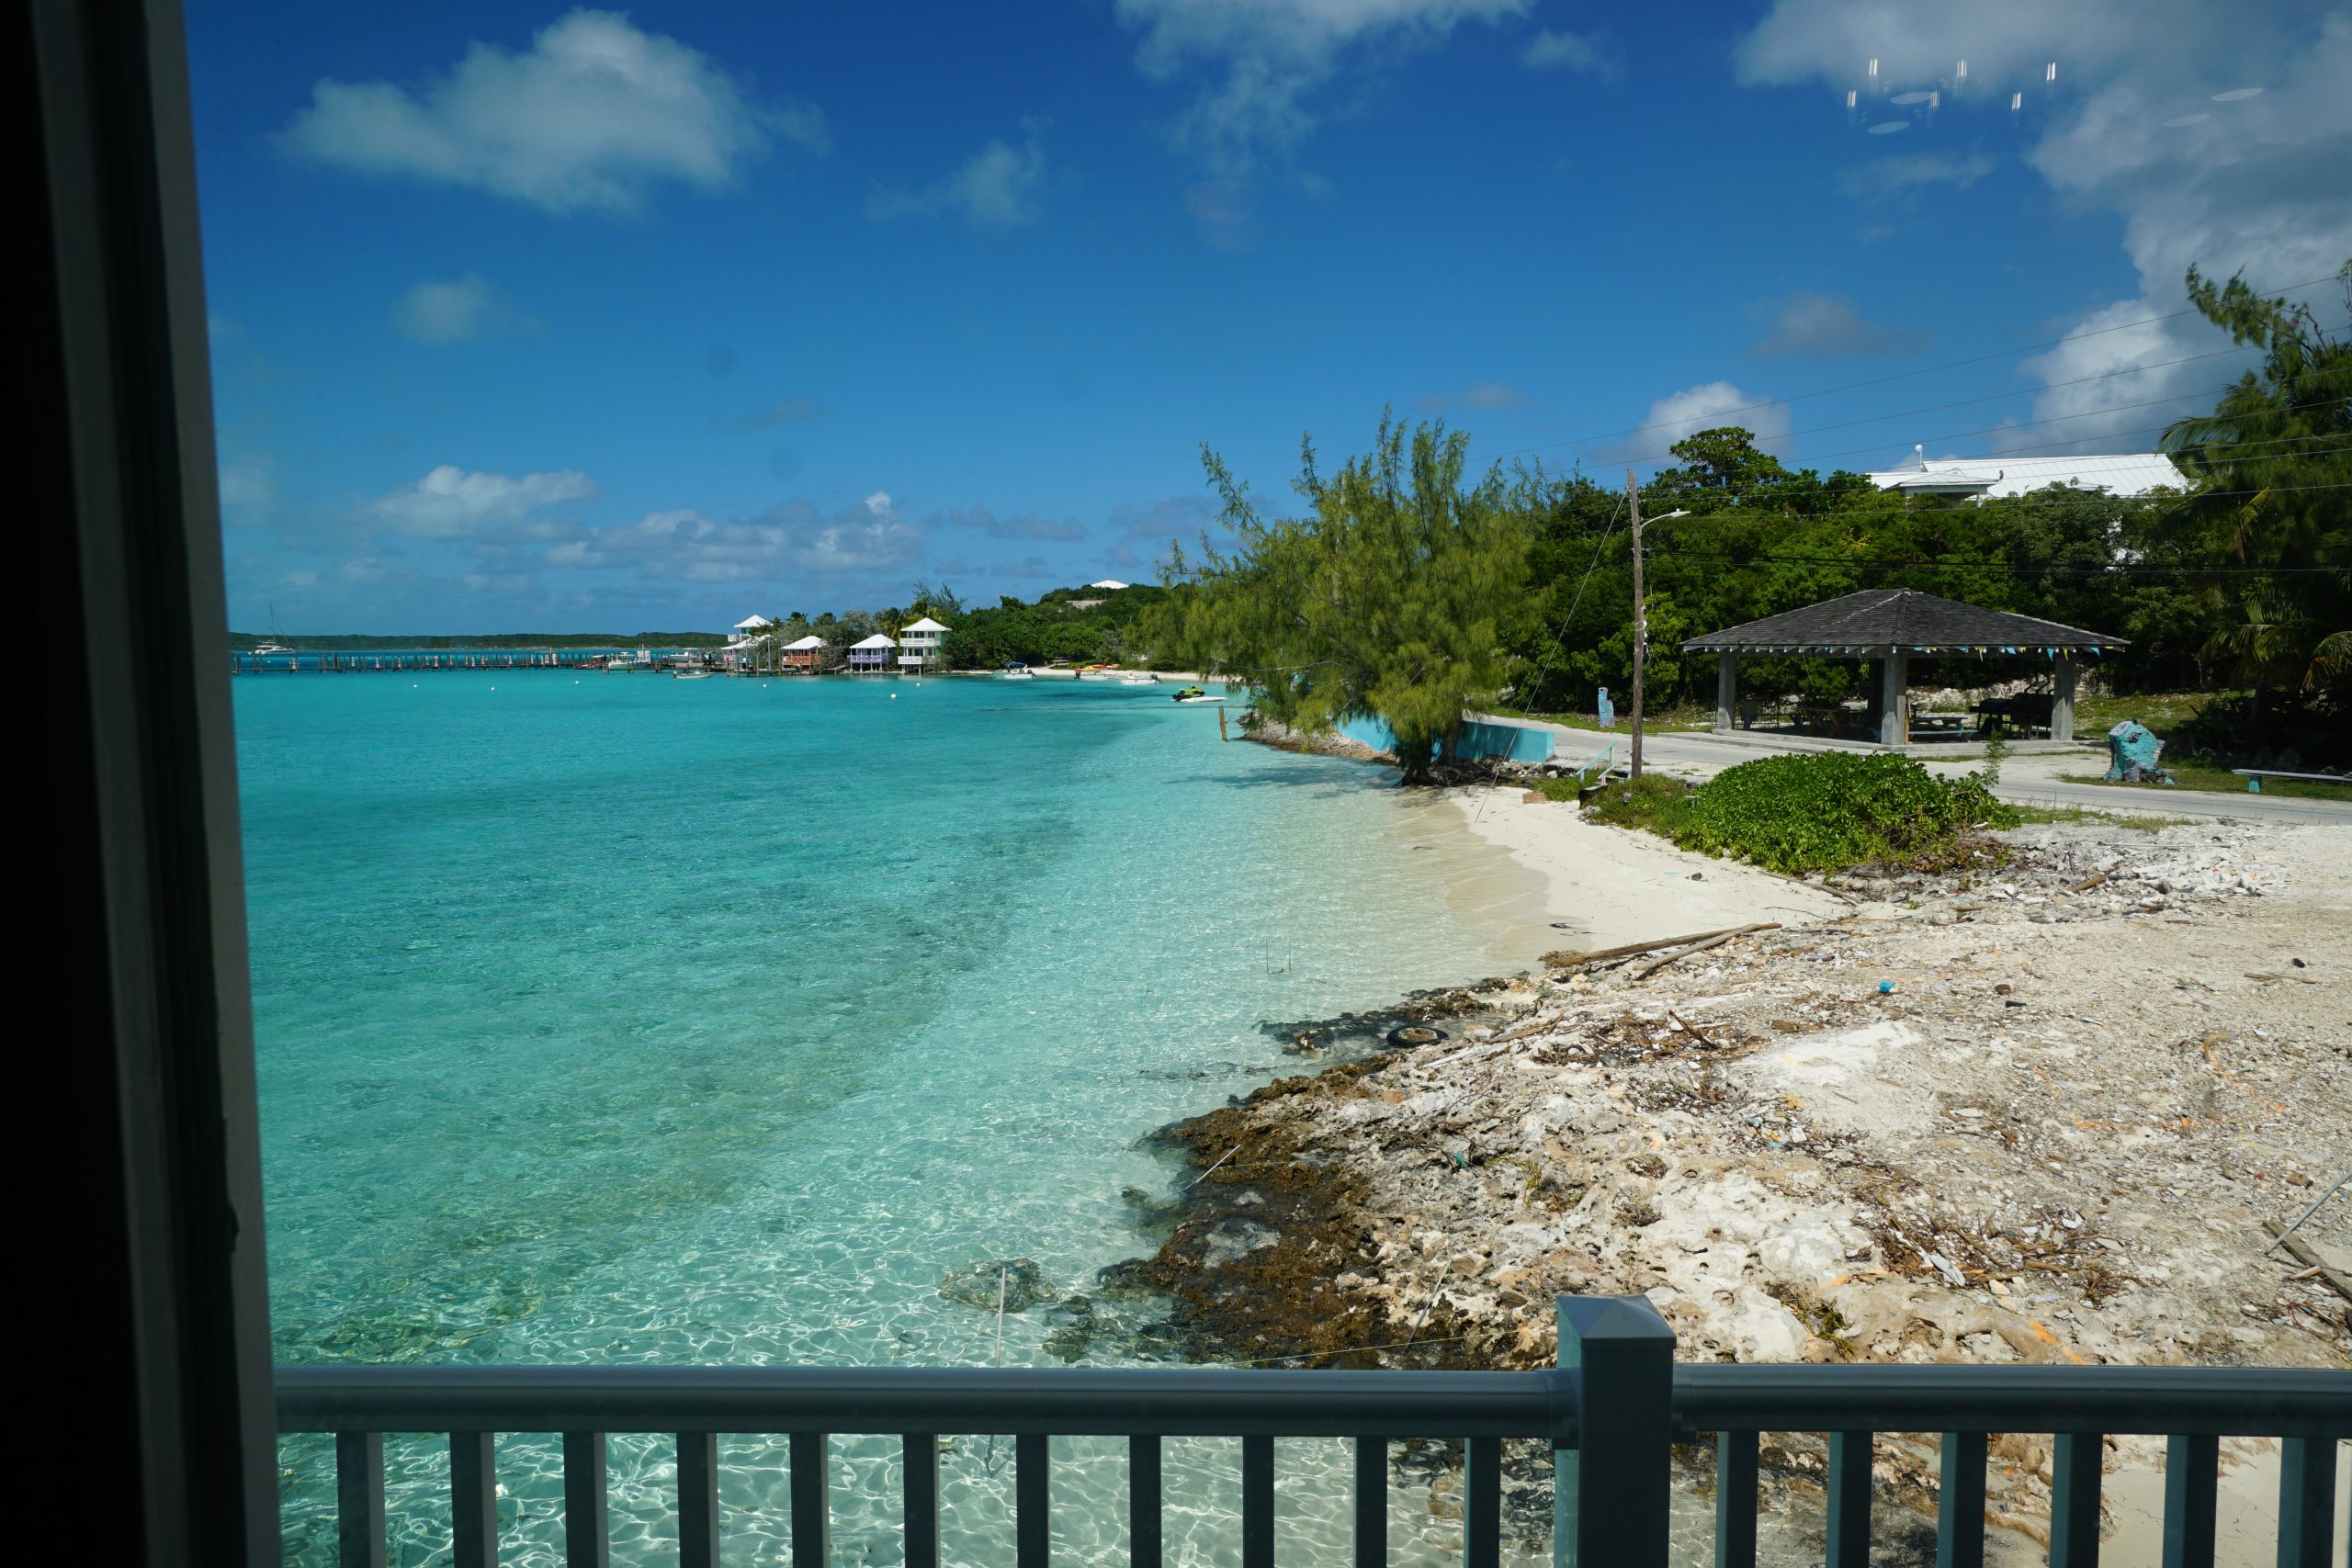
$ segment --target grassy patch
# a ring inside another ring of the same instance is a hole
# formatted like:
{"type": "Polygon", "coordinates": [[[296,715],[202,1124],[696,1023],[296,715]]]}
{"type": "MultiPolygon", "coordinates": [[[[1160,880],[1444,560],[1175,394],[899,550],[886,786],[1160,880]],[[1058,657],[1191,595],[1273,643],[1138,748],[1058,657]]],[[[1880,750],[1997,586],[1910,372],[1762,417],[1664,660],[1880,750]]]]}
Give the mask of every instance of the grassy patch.
{"type": "Polygon", "coordinates": [[[1587,808],[1596,820],[1653,831],[1689,850],[1740,858],[1782,874],[1835,871],[1870,861],[1924,865],[1949,860],[1979,829],[2014,826],[2017,810],[1995,799],[1973,774],[1951,781],[1932,773],[1906,757],[1835,752],[1770,756],[1733,767],[1696,788],[1657,773],[1604,789],[1587,808]]]}
{"type": "MultiPolygon", "coordinates": [[[[2198,761],[2175,761],[2166,757],[2163,764],[2177,782],[2174,787],[2158,784],[2113,784],[2109,786],[2120,789],[2163,791],[2169,787],[2241,794],[2246,794],[2248,781],[2224,766],[2198,761]]],[[[2265,779],[2260,792],[2267,795],[2292,798],[2352,800],[2352,785],[2324,784],[2287,780],[2265,779]]],[[[2064,783],[2106,784],[2100,774],[2075,773],[2059,775],[2064,783]]]]}
{"type": "MultiPolygon", "coordinates": [[[[1538,711],[1498,704],[1491,711],[1498,716],[1533,720],[1606,735],[1627,736],[1630,732],[1630,720],[1624,709],[1619,709],[1614,726],[1605,730],[1592,713],[1538,711]]],[[[1645,714],[1645,732],[1713,730],[1713,709],[1683,708],[1645,714]]]]}

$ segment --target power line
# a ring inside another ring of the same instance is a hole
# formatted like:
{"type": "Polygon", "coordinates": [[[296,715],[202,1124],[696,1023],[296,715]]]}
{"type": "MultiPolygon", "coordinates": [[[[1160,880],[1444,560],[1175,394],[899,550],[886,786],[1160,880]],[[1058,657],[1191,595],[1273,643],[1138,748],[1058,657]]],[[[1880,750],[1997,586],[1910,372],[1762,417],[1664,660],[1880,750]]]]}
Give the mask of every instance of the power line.
{"type": "MultiPolygon", "coordinates": [[[[1938,365],[1719,411],[1721,414],[1736,413],[1878,386],[2025,354],[2097,336],[2201,313],[2193,307],[2102,328],[2087,330],[2015,348],[1987,353],[1938,365]]],[[[1500,455],[1505,457],[1565,446],[1580,446],[1654,430],[1679,427],[1684,421],[1663,421],[1626,429],[1555,442],[1500,455]]],[[[2281,295],[2337,281],[2336,274],[2278,288],[2254,291],[2259,295],[2281,295]]]]}

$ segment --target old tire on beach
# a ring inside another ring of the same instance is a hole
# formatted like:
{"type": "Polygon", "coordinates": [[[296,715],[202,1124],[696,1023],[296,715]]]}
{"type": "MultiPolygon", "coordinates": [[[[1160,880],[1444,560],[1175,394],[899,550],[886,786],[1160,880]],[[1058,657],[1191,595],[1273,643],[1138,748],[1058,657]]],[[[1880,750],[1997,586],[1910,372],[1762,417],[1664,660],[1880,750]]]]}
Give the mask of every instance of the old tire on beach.
{"type": "Polygon", "coordinates": [[[1448,1038],[1443,1031],[1430,1026],[1409,1025],[1390,1030],[1385,1038],[1385,1043],[1392,1048],[1412,1048],[1439,1043],[1448,1038]]]}

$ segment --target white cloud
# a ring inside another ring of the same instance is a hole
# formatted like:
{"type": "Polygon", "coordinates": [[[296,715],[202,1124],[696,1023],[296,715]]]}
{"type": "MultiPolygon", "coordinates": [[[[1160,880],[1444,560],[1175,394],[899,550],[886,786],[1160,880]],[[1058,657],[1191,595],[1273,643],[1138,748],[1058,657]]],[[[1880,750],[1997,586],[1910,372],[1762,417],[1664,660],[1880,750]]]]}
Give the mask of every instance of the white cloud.
{"type": "Polygon", "coordinates": [[[1886,0],[1781,0],[1735,52],[1741,77],[1752,83],[1821,85],[1840,93],[1855,85],[1858,62],[1877,57],[1887,87],[1954,80],[1959,60],[1968,61],[1968,91],[1943,92],[1944,116],[2014,121],[2030,137],[2025,162],[2075,209],[2120,214],[2125,248],[2141,278],[2138,295],[2086,311],[2071,324],[2079,337],[2025,364],[2045,386],[2034,407],[2039,420],[2110,409],[2110,414],[2016,435],[2018,446],[2075,437],[2075,446],[2147,445],[2143,428],[2192,410],[2238,367],[2232,359],[2164,365],[2224,344],[2222,335],[2192,315],[2128,331],[2097,331],[2182,310],[2188,265],[2270,289],[2330,276],[2352,251],[2352,10],[2341,5],[2222,7],[2189,0],[1984,0],[1967,6],[1922,7],[1886,0]],[[2184,400],[2155,409],[2118,407],[2177,394],[2184,400]],[[2027,95],[2021,119],[2007,108],[2011,91],[2027,95]],[[2079,378],[2119,370],[2133,372],[2082,384],[2079,378]],[[2041,80],[2054,61],[2058,83],[2041,80]]]}
{"type": "Polygon", "coordinates": [[[1037,198],[1046,177],[1046,163],[1034,125],[1019,149],[995,139],[947,178],[917,192],[876,189],[865,205],[866,216],[876,219],[958,213],[975,228],[1002,228],[1031,222],[1038,216],[1037,198]]]}
{"type": "Polygon", "coordinates": [[[477,41],[454,69],[414,94],[392,83],[318,82],[311,103],[281,134],[281,144],[295,154],[336,167],[478,189],[557,212],[625,213],[637,209],[653,186],[673,180],[709,192],[733,185],[742,164],[777,138],[820,152],[827,138],[821,113],[805,103],[760,104],[704,55],[671,38],[641,31],[621,14],[579,9],[550,24],[520,53],[477,41]]]}
{"type": "Polygon", "coordinates": [[[1644,426],[1600,453],[1602,459],[1622,462],[1653,460],[1677,442],[1702,430],[1735,426],[1750,431],[1758,446],[1769,446],[1786,436],[1792,425],[1788,406],[1721,379],[1688,388],[1655,401],[1641,423],[1644,426]]]}
{"type": "Polygon", "coordinates": [[[408,288],[395,304],[392,320],[400,333],[420,344],[439,344],[531,330],[537,324],[515,310],[492,283],[478,275],[469,274],[457,278],[423,280],[408,288]]]}
{"type": "Polygon", "coordinates": [[[1915,353],[1925,344],[1919,334],[1904,332],[1865,319],[1850,298],[1811,291],[1797,291],[1766,311],[1771,329],[1753,351],[1765,357],[1865,357],[1915,353]]]}
{"type": "Polygon", "coordinates": [[[775,581],[788,575],[847,575],[900,571],[922,559],[928,529],[902,519],[886,492],[877,492],[827,517],[803,500],[785,502],[753,517],[718,522],[689,507],[649,513],[634,524],[587,532],[547,549],[540,560],[548,567],[611,567],[629,570],[641,579],[710,583],[775,581]]]}
{"type": "Polygon", "coordinates": [[[1309,100],[1352,58],[1360,58],[1374,46],[1403,48],[1441,39],[1464,22],[1494,22],[1526,13],[1533,0],[1117,0],[1119,19],[1142,34],[1136,64],[1155,81],[1171,81],[1195,62],[1223,68],[1222,79],[1202,92],[1176,125],[1177,140],[1228,176],[1248,173],[1262,152],[1287,160],[1315,124],[1309,100]]]}
{"type": "Polygon", "coordinates": [[[594,496],[596,487],[586,475],[571,469],[529,474],[518,479],[485,472],[469,472],[447,464],[436,467],[413,484],[389,493],[368,505],[367,515],[398,533],[426,538],[448,538],[545,535],[552,529],[531,516],[545,508],[594,496]]]}
{"type": "Polygon", "coordinates": [[[1600,32],[1579,34],[1571,31],[1545,29],[1539,31],[1521,51],[1522,63],[1532,69],[1562,69],[1600,76],[1614,76],[1618,69],[1611,56],[1603,49],[1600,32]]]}

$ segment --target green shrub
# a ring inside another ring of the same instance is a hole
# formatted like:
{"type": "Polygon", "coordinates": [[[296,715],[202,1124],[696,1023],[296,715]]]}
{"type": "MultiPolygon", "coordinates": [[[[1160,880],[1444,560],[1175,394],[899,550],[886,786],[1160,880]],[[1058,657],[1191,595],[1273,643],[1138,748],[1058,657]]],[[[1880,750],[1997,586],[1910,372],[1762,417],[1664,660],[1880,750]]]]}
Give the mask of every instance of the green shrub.
{"type": "Polygon", "coordinates": [[[1687,850],[1741,858],[1783,874],[1841,870],[1866,861],[1911,862],[1937,858],[1973,829],[2016,826],[2018,812],[1993,797],[1979,776],[1945,780],[1901,755],[1830,752],[1776,756],[1739,764],[1695,789],[1657,775],[1604,791],[1589,810],[1598,820],[1655,830],[1687,850]]]}

